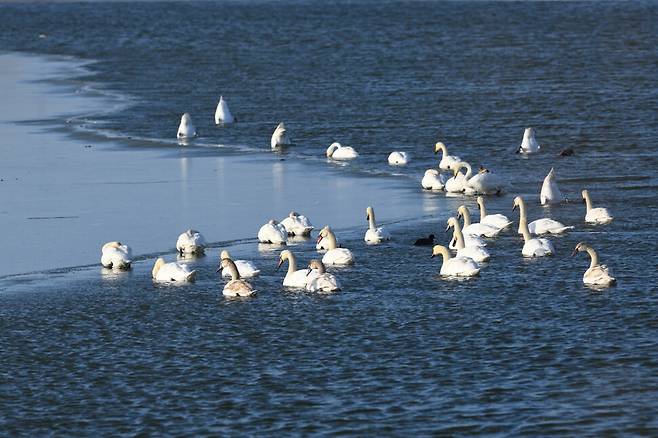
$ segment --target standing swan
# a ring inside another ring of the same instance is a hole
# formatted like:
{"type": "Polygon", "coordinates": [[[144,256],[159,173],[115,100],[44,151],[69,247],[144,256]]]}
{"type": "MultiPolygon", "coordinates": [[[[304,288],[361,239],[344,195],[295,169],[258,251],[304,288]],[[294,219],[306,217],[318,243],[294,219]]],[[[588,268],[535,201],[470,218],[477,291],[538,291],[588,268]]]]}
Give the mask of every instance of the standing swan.
{"type": "Polygon", "coordinates": [[[335,235],[329,226],[325,226],[320,232],[317,241],[318,245],[321,241],[327,250],[322,259],[322,262],[326,265],[350,265],[354,263],[354,258],[352,253],[349,249],[337,247],[337,243],[335,235]]]}
{"type": "Polygon", "coordinates": [[[500,229],[504,229],[512,223],[505,215],[499,214],[488,214],[485,205],[483,196],[478,196],[476,200],[478,207],[480,211],[480,223],[492,226],[500,229]]]}
{"type": "Polygon", "coordinates": [[[222,124],[229,124],[234,122],[235,120],[230,111],[228,106],[226,102],[223,98],[221,95],[217,106],[215,114],[215,121],[216,125],[222,124]]]}
{"type": "Polygon", "coordinates": [[[101,262],[102,266],[109,269],[122,270],[128,270],[131,266],[131,249],[126,245],[121,244],[121,242],[113,241],[114,242],[109,242],[103,245],[102,250],[101,262]]]}
{"type": "Polygon", "coordinates": [[[435,144],[434,153],[437,154],[440,150],[442,153],[442,158],[439,164],[439,168],[443,170],[452,170],[452,165],[463,161],[460,157],[452,155],[448,155],[448,151],[446,146],[442,142],[438,142],[435,144]]]}
{"type": "Polygon", "coordinates": [[[177,138],[189,138],[196,137],[197,135],[196,129],[192,121],[191,117],[189,113],[184,113],[181,118],[181,122],[180,122],[177,134],[177,138]]]}
{"type": "Polygon", "coordinates": [[[205,240],[201,234],[197,231],[192,229],[190,229],[179,235],[176,245],[177,250],[181,256],[186,255],[203,255],[205,248],[205,240]]]}
{"type": "Polygon", "coordinates": [[[525,129],[521,146],[519,148],[516,152],[526,154],[536,153],[540,151],[540,146],[535,137],[535,130],[530,127],[525,129]]]}
{"type": "Polygon", "coordinates": [[[513,211],[518,207],[520,211],[519,229],[524,239],[524,245],[522,249],[522,254],[527,257],[537,257],[554,255],[555,251],[553,245],[548,239],[542,238],[532,238],[529,230],[525,213],[523,201],[519,196],[514,199],[513,211]]]}
{"type": "Polygon", "coordinates": [[[479,265],[472,258],[457,256],[459,257],[452,258],[449,251],[445,246],[439,245],[435,245],[432,250],[432,258],[439,255],[443,255],[443,262],[439,273],[443,276],[458,276],[469,277],[478,275],[480,271],[479,265]]]}
{"type": "Polygon", "coordinates": [[[326,156],[334,160],[351,160],[356,158],[360,155],[351,147],[349,146],[342,146],[339,142],[334,142],[327,148],[326,152],[326,156]]]}
{"type": "Polygon", "coordinates": [[[588,190],[583,190],[582,193],[583,202],[586,204],[586,212],[585,221],[589,223],[598,224],[606,224],[611,222],[613,218],[609,211],[605,208],[601,207],[595,208],[592,207],[592,202],[588,190]]]}
{"type": "Polygon", "coordinates": [[[388,164],[390,165],[397,166],[404,165],[408,164],[409,160],[409,157],[407,153],[402,151],[394,151],[389,154],[388,159],[388,164]]]}
{"type": "Polygon", "coordinates": [[[471,218],[469,209],[465,205],[461,205],[458,209],[458,218],[463,218],[464,225],[463,228],[463,234],[470,234],[478,236],[491,237],[497,237],[502,229],[489,225],[482,223],[471,223],[471,218]]]}
{"type": "MultiPolygon", "coordinates": [[[[258,276],[260,273],[260,271],[253,262],[246,260],[233,260],[228,251],[226,250],[222,250],[220,256],[220,264],[222,259],[231,259],[237,268],[241,278],[246,278],[258,276]]],[[[225,277],[231,276],[229,270],[225,270],[221,273],[225,277]]]]}
{"type": "Polygon", "coordinates": [[[220,265],[216,271],[223,271],[222,275],[227,272],[230,275],[231,279],[223,288],[223,295],[227,297],[247,297],[252,295],[256,292],[251,285],[246,281],[241,279],[238,269],[233,261],[229,258],[224,258],[220,261],[220,265]]]}
{"type": "Polygon", "coordinates": [[[285,277],[283,281],[283,286],[297,288],[305,288],[307,285],[314,277],[309,275],[311,273],[306,269],[297,270],[297,265],[295,255],[289,250],[285,250],[280,253],[277,269],[279,269],[284,262],[288,260],[288,269],[285,277]]]}
{"type": "Polygon", "coordinates": [[[156,261],[152,270],[152,276],[155,281],[160,282],[194,282],[196,277],[196,270],[190,271],[187,265],[183,265],[176,262],[165,263],[164,258],[158,258],[156,261]]]}
{"type": "Polygon", "coordinates": [[[309,262],[308,269],[309,267],[309,273],[313,272],[317,272],[317,275],[306,285],[306,289],[311,292],[332,292],[341,290],[340,284],[334,275],[326,272],[324,264],[319,260],[314,259],[309,262]]]}
{"type": "Polygon", "coordinates": [[[604,286],[609,286],[615,283],[616,279],[610,275],[608,268],[604,265],[600,265],[598,259],[598,255],[595,250],[584,242],[579,242],[572,253],[572,257],[576,255],[579,252],[585,251],[590,255],[591,259],[590,267],[586,271],[583,276],[583,283],[587,285],[604,286]]]}
{"type": "MultiPolygon", "coordinates": [[[[560,234],[574,228],[573,226],[566,226],[562,223],[549,218],[540,218],[528,224],[528,228],[531,234],[539,235],[546,234],[560,234]]],[[[527,224],[526,208],[524,200],[518,195],[514,200],[515,207],[517,203],[520,211],[520,218],[524,220],[527,224]]],[[[518,234],[523,234],[521,224],[519,222],[518,234]]]]}
{"type": "Polygon", "coordinates": [[[468,257],[479,263],[487,261],[490,259],[490,253],[484,248],[477,246],[467,246],[463,235],[459,221],[455,217],[450,217],[447,221],[447,226],[446,231],[453,227],[453,239],[454,239],[458,257],[468,257]]]}
{"type": "Polygon", "coordinates": [[[291,144],[291,140],[287,134],[287,131],[284,123],[282,121],[276,128],[271,138],[271,149],[277,149],[282,146],[287,146],[291,144]]]}
{"type": "Polygon", "coordinates": [[[279,245],[286,245],[287,233],[284,226],[279,224],[276,220],[272,219],[260,228],[257,236],[260,243],[274,244],[279,245]]]}
{"type": "Polygon", "coordinates": [[[390,240],[390,234],[382,227],[377,227],[375,220],[374,210],[370,205],[366,210],[366,218],[369,224],[369,227],[365,234],[364,240],[368,243],[373,244],[377,244],[383,241],[390,240]]]}
{"type": "Polygon", "coordinates": [[[543,182],[540,195],[540,199],[541,205],[557,204],[561,203],[564,199],[557,185],[555,178],[555,173],[553,167],[551,169],[545,178],[543,182]]]}

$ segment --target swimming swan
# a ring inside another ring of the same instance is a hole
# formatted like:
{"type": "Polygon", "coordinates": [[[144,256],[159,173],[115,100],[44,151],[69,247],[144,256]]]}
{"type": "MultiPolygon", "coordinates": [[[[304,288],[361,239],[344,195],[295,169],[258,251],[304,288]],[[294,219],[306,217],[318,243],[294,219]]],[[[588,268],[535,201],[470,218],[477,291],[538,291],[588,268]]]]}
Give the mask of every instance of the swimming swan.
{"type": "Polygon", "coordinates": [[[409,161],[409,157],[407,153],[402,151],[394,151],[389,154],[388,159],[388,164],[396,166],[409,164],[408,163],[409,161]]]}
{"type": "Polygon", "coordinates": [[[525,129],[523,137],[522,143],[517,152],[525,154],[536,153],[540,151],[540,146],[535,137],[535,130],[530,127],[525,129]]]}
{"type": "MultiPolygon", "coordinates": [[[[260,271],[253,262],[246,260],[233,260],[228,251],[222,250],[220,256],[220,264],[222,259],[231,259],[235,265],[239,272],[240,278],[248,278],[258,276],[260,273],[260,271]]],[[[225,277],[229,277],[231,273],[227,270],[223,270],[221,274],[225,277]]]]}
{"type": "Polygon", "coordinates": [[[458,209],[458,218],[463,218],[464,225],[462,230],[465,235],[472,234],[472,235],[488,237],[496,237],[503,230],[487,224],[481,223],[471,223],[470,210],[465,205],[461,205],[458,209]]]}
{"type": "Polygon", "coordinates": [[[442,142],[438,142],[435,144],[434,153],[437,154],[440,150],[442,153],[442,158],[439,164],[439,168],[443,170],[452,170],[452,165],[463,161],[460,157],[452,155],[448,155],[448,151],[446,146],[442,142]]]}
{"type": "Polygon", "coordinates": [[[284,218],[279,224],[283,225],[288,235],[293,236],[309,236],[311,232],[314,228],[306,216],[298,214],[294,211],[291,211],[288,217],[284,218]]]}
{"type": "Polygon", "coordinates": [[[471,168],[469,164],[464,162],[459,162],[455,163],[450,163],[453,171],[453,176],[446,181],[445,186],[445,190],[450,193],[464,193],[467,188],[467,184],[468,180],[471,176],[471,168]],[[463,168],[467,171],[463,174],[459,171],[463,168]]]}
{"type": "Polygon", "coordinates": [[[295,255],[289,250],[285,250],[280,253],[278,264],[276,269],[279,269],[284,262],[288,261],[288,269],[285,277],[283,281],[283,286],[297,288],[306,288],[307,284],[316,276],[311,276],[308,269],[297,270],[297,265],[295,255]]]}
{"type": "Polygon", "coordinates": [[[432,250],[432,258],[439,255],[442,255],[443,261],[440,271],[441,276],[458,276],[469,277],[478,275],[480,271],[480,267],[473,259],[466,257],[462,257],[460,256],[452,258],[449,250],[445,246],[439,245],[435,245],[432,250]]]}
{"type": "Polygon", "coordinates": [[[190,229],[179,235],[176,244],[176,248],[180,255],[203,255],[205,248],[205,240],[201,234],[197,231],[192,229],[190,229]]]}
{"type": "Polygon", "coordinates": [[[342,146],[339,142],[334,142],[327,148],[326,152],[326,156],[334,160],[351,160],[356,158],[360,155],[351,147],[349,146],[342,146]]]}
{"type": "Polygon", "coordinates": [[[543,182],[540,195],[540,199],[541,205],[557,204],[561,203],[564,199],[557,185],[555,178],[555,173],[553,167],[551,169],[545,178],[543,182]]]}
{"type": "MultiPolygon", "coordinates": [[[[560,234],[574,228],[573,226],[567,226],[555,220],[548,218],[541,218],[528,224],[528,228],[531,234],[539,235],[546,234],[560,234]]],[[[520,212],[520,218],[527,222],[526,208],[524,200],[518,195],[514,200],[515,206],[518,205],[520,212]]],[[[523,234],[521,224],[519,222],[518,234],[523,234]]]]}
{"type": "Polygon", "coordinates": [[[180,122],[177,134],[177,138],[189,138],[196,137],[197,135],[196,129],[192,121],[191,117],[189,113],[184,113],[181,118],[181,122],[180,122]]]}
{"type": "Polygon", "coordinates": [[[226,102],[223,98],[223,96],[220,96],[220,99],[216,108],[215,117],[215,121],[216,125],[222,124],[229,124],[234,122],[235,120],[230,111],[228,106],[226,102]]]}
{"type": "Polygon", "coordinates": [[[373,244],[381,243],[383,241],[390,240],[391,236],[383,227],[378,227],[375,221],[375,217],[374,210],[370,205],[366,210],[366,218],[369,224],[369,227],[365,234],[364,240],[368,243],[373,244]]]}
{"type": "Polygon", "coordinates": [[[350,265],[354,263],[354,258],[352,253],[349,249],[337,247],[337,243],[335,235],[329,226],[325,226],[320,232],[316,243],[322,242],[327,251],[322,258],[322,262],[326,265],[350,265]]]}
{"type": "Polygon", "coordinates": [[[485,168],[481,167],[479,171],[476,175],[467,178],[467,189],[464,191],[468,194],[482,194],[487,195],[500,194],[505,190],[505,185],[500,177],[496,174],[485,168]]]}
{"type": "Polygon", "coordinates": [[[287,233],[285,227],[272,218],[271,220],[260,228],[257,236],[260,243],[274,244],[281,245],[286,245],[287,233]]]}
{"type": "Polygon", "coordinates": [[[113,241],[114,242],[109,242],[103,245],[102,250],[101,262],[102,266],[109,269],[124,270],[130,270],[132,253],[130,248],[126,245],[121,244],[121,242],[113,241]]]}
{"type": "Polygon", "coordinates": [[[421,181],[421,187],[426,190],[430,190],[439,191],[444,190],[445,184],[448,179],[445,175],[441,174],[438,170],[434,169],[427,169],[421,181]]]}
{"type": "Polygon", "coordinates": [[[594,208],[592,206],[592,202],[588,191],[583,189],[582,194],[583,202],[586,203],[586,212],[585,221],[589,223],[598,224],[605,224],[610,223],[613,219],[613,217],[607,209],[602,207],[594,208]]]}
{"type": "Polygon", "coordinates": [[[164,258],[158,258],[155,262],[152,272],[152,278],[158,282],[191,282],[195,281],[196,275],[196,270],[190,271],[187,265],[183,265],[176,262],[165,263],[164,258]]]}
{"type": "Polygon", "coordinates": [[[313,259],[308,263],[309,272],[317,272],[317,275],[312,280],[307,283],[306,287],[307,291],[314,292],[332,292],[341,290],[340,283],[334,275],[326,272],[324,264],[319,260],[313,259]]]}
{"type": "Polygon", "coordinates": [[[587,285],[604,286],[608,286],[614,284],[617,280],[611,276],[607,266],[599,264],[598,255],[595,250],[584,242],[579,242],[572,253],[573,257],[579,252],[585,251],[590,255],[591,259],[590,267],[586,271],[583,276],[583,283],[587,285]]]}
{"type": "Polygon", "coordinates": [[[220,262],[219,268],[216,271],[222,271],[222,276],[227,276],[226,274],[231,277],[230,281],[226,283],[223,289],[223,295],[227,297],[247,297],[253,295],[255,292],[251,284],[244,280],[242,280],[237,267],[233,260],[229,258],[223,258],[220,262]]]}
{"type": "Polygon", "coordinates": [[[476,200],[480,213],[480,223],[492,226],[500,229],[504,229],[512,223],[505,215],[501,214],[488,214],[485,205],[483,196],[478,196],[476,200]]]}
{"type": "Polygon", "coordinates": [[[282,121],[276,128],[271,138],[271,149],[277,149],[283,146],[287,146],[291,144],[291,140],[287,134],[287,131],[284,123],[282,121]]]}
{"type": "Polygon", "coordinates": [[[477,246],[466,246],[465,241],[459,221],[455,217],[450,217],[447,221],[447,226],[446,231],[453,227],[453,238],[456,242],[457,254],[458,257],[468,257],[479,263],[487,261],[490,259],[490,253],[484,248],[477,246]]]}
{"type": "Polygon", "coordinates": [[[555,251],[553,245],[547,238],[532,238],[528,227],[527,220],[525,217],[524,205],[522,200],[519,196],[514,199],[513,211],[518,207],[520,211],[519,229],[524,239],[524,244],[522,251],[523,256],[528,257],[537,257],[554,255],[555,251]]]}

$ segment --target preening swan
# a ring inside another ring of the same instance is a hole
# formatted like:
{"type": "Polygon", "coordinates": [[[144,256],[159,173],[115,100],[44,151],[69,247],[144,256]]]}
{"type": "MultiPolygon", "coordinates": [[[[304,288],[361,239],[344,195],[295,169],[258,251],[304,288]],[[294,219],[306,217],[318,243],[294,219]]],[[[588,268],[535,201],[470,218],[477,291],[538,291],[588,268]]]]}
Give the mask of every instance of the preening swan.
{"type": "Polygon", "coordinates": [[[217,271],[222,271],[222,276],[226,276],[227,273],[232,279],[223,287],[223,295],[227,297],[247,297],[253,295],[255,292],[251,284],[244,280],[242,280],[237,267],[233,260],[229,258],[222,258],[217,271]]]}
{"type": "Polygon", "coordinates": [[[613,217],[607,209],[602,207],[594,208],[592,206],[592,202],[588,191],[583,189],[582,194],[583,201],[586,205],[586,212],[585,221],[589,223],[600,224],[605,224],[610,223],[613,219],[613,217]]]}
{"type": "Polygon", "coordinates": [[[486,209],[484,199],[482,196],[478,196],[476,200],[478,207],[480,211],[480,223],[488,225],[501,229],[505,228],[512,223],[505,215],[499,214],[488,214],[486,209]]]}
{"type": "Polygon", "coordinates": [[[500,177],[486,168],[481,167],[478,173],[471,177],[467,178],[467,187],[465,191],[468,194],[482,194],[487,195],[500,194],[504,191],[505,185],[500,177]]]}
{"type": "Polygon", "coordinates": [[[288,262],[288,269],[285,277],[283,281],[283,286],[297,288],[305,288],[310,281],[316,276],[314,275],[309,275],[309,270],[305,269],[297,270],[296,256],[289,250],[285,250],[280,253],[277,269],[286,261],[288,262]]]}
{"type": "Polygon", "coordinates": [[[462,230],[465,235],[472,234],[472,235],[488,237],[496,237],[502,230],[493,226],[482,223],[471,223],[470,210],[465,205],[461,205],[458,209],[458,218],[463,218],[464,225],[462,230]]]}
{"type": "Polygon", "coordinates": [[[291,144],[291,141],[286,129],[285,125],[282,121],[276,128],[271,138],[271,148],[276,149],[283,146],[287,146],[291,144]]]}
{"type": "Polygon", "coordinates": [[[109,242],[103,245],[102,250],[101,263],[105,268],[119,270],[128,270],[131,266],[131,258],[132,256],[131,249],[126,245],[121,244],[121,242],[113,241],[114,242],[109,242]]]}
{"type": "Polygon", "coordinates": [[[448,151],[446,146],[441,142],[437,142],[435,145],[434,152],[435,154],[441,151],[442,153],[442,158],[439,164],[439,168],[443,170],[452,170],[452,165],[463,161],[460,157],[452,155],[448,155],[448,151]]]}
{"type": "Polygon", "coordinates": [[[447,192],[452,193],[463,193],[466,191],[468,179],[471,177],[472,172],[471,168],[469,164],[464,162],[451,163],[451,167],[453,171],[453,176],[447,180],[444,187],[447,192]],[[462,168],[466,171],[464,175],[460,171],[462,168]]]}
{"type": "Polygon", "coordinates": [[[445,246],[439,245],[434,245],[432,252],[432,258],[439,255],[443,256],[443,262],[439,273],[443,276],[460,276],[467,277],[479,275],[480,267],[473,259],[466,257],[462,257],[460,256],[452,258],[449,250],[445,246]]]}
{"type": "Polygon", "coordinates": [[[370,205],[366,210],[366,218],[368,222],[369,227],[365,234],[364,240],[368,243],[373,244],[381,243],[383,241],[390,240],[390,234],[382,227],[377,227],[375,220],[374,210],[370,205]]]}
{"type": "Polygon", "coordinates": [[[187,265],[181,264],[175,262],[165,263],[164,258],[158,258],[155,262],[152,272],[153,279],[158,282],[191,282],[195,281],[196,275],[196,271],[194,270],[190,271],[187,265]]]}
{"type": "Polygon", "coordinates": [[[488,261],[490,258],[490,253],[482,247],[476,246],[467,246],[463,235],[459,221],[455,217],[450,217],[447,221],[447,226],[446,231],[453,227],[453,237],[457,251],[457,256],[469,257],[478,263],[488,261]]]}
{"type": "MultiPolygon", "coordinates": [[[[567,226],[555,220],[548,218],[541,218],[528,224],[528,228],[531,234],[539,235],[546,234],[560,234],[574,228],[573,226],[567,226]]],[[[514,205],[519,207],[520,213],[520,218],[527,222],[526,208],[524,200],[518,195],[514,200],[514,205]]],[[[523,234],[521,224],[519,222],[518,234],[523,234]]]]}
{"type": "Polygon", "coordinates": [[[189,138],[196,137],[197,135],[196,129],[192,121],[191,117],[189,113],[184,113],[181,118],[181,121],[177,133],[177,138],[189,138]]]}
{"type": "Polygon", "coordinates": [[[540,195],[540,199],[541,205],[557,204],[561,203],[564,199],[557,185],[555,178],[555,173],[553,167],[551,169],[545,178],[543,182],[540,195]]]}
{"type": "Polygon", "coordinates": [[[535,130],[530,127],[525,129],[523,138],[522,143],[517,152],[525,154],[536,153],[540,151],[540,146],[535,137],[535,130]]]}
{"type": "Polygon", "coordinates": [[[583,279],[584,284],[588,285],[603,286],[608,286],[614,284],[617,280],[611,276],[607,266],[599,264],[598,255],[595,250],[584,242],[579,242],[572,253],[572,257],[579,252],[585,251],[590,255],[591,259],[590,266],[584,274],[583,279]]]}
{"type": "Polygon", "coordinates": [[[445,175],[441,174],[438,170],[434,169],[427,169],[421,181],[421,185],[423,189],[428,190],[432,190],[437,191],[444,190],[445,184],[448,179],[445,175]]]}
{"type": "Polygon", "coordinates": [[[522,200],[519,196],[514,199],[513,211],[518,207],[520,211],[519,229],[524,239],[524,245],[522,249],[522,254],[527,257],[537,257],[554,255],[555,251],[553,245],[548,239],[542,238],[532,238],[530,233],[525,215],[524,205],[522,200]]]}
{"type": "Polygon", "coordinates": [[[215,114],[215,121],[216,125],[223,124],[221,123],[228,124],[233,123],[235,120],[230,111],[228,106],[226,102],[221,95],[217,106],[215,114]]]}
{"type": "Polygon", "coordinates": [[[260,228],[257,236],[260,243],[274,244],[281,245],[286,245],[287,233],[285,227],[272,218],[271,220],[260,228]]]}
{"type": "Polygon", "coordinates": [[[334,160],[351,160],[357,158],[359,154],[350,146],[342,146],[339,142],[334,142],[327,148],[326,152],[326,156],[334,160]]]}
{"type": "MultiPolygon", "coordinates": [[[[220,256],[220,265],[222,259],[231,259],[235,265],[239,272],[240,278],[247,278],[254,277],[259,275],[260,271],[253,262],[246,260],[233,260],[228,251],[222,250],[220,256]]],[[[223,270],[221,274],[225,277],[231,276],[229,270],[223,270]]]]}
{"type": "Polygon", "coordinates": [[[322,242],[327,251],[322,258],[322,262],[326,265],[350,265],[354,263],[354,258],[352,253],[349,249],[337,247],[337,243],[335,235],[329,226],[325,226],[320,232],[316,243],[322,242]]]}
{"type": "Polygon", "coordinates": [[[309,262],[308,269],[309,272],[317,272],[317,275],[313,277],[313,279],[307,283],[306,289],[311,292],[332,292],[341,290],[340,284],[334,275],[326,272],[324,264],[318,260],[314,259],[309,262]]]}
{"type": "Polygon", "coordinates": [[[201,234],[197,231],[192,229],[188,229],[177,238],[176,248],[180,255],[203,255],[205,248],[205,240],[201,234]]]}
{"type": "Polygon", "coordinates": [[[402,151],[395,151],[390,153],[388,157],[388,161],[389,165],[399,166],[400,165],[405,165],[409,162],[409,157],[407,153],[402,151]]]}
{"type": "Polygon", "coordinates": [[[293,236],[309,236],[311,232],[314,228],[306,216],[299,214],[292,210],[289,215],[281,221],[281,225],[283,225],[288,235],[293,236]]]}

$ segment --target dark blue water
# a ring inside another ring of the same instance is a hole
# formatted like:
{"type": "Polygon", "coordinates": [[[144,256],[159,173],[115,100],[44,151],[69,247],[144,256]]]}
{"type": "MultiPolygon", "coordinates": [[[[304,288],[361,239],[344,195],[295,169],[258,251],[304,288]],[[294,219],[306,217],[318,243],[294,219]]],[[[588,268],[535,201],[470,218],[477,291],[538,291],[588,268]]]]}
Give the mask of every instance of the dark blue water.
{"type": "MultiPolygon", "coordinates": [[[[130,147],[171,147],[181,112],[190,111],[202,135],[189,149],[190,154],[223,154],[217,143],[241,153],[268,153],[270,133],[279,121],[285,120],[297,144],[286,156],[324,167],[323,150],[334,140],[357,147],[362,157],[339,171],[408,180],[409,191],[434,217],[389,225],[395,242],[372,248],[362,244],[363,229],[343,230],[342,242],[357,254],[357,265],[337,272],[346,290],[326,298],[281,289],[282,272],[274,272],[277,254],[258,253],[252,241],[234,248],[234,254],[255,259],[263,269],[256,299],[228,303],[221,297],[214,256],[198,260],[199,282],[182,288],[154,286],[149,275],[152,259],[144,257],[130,274],[109,278],[95,268],[64,270],[44,279],[12,284],[0,293],[0,325],[3,365],[0,374],[0,430],[9,435],[83,434],[260,435],[301,434],[399,435],[403,433],[600,436],[606,434],[658,435],[658,321],[656,314],[657,137],[658,4],[651,2],[561,3],[413,2],[283,2],[25,4],[0,6],[0,48],[8,50],[67,55],[98,61],[89,67],[94,86],[129,97],[131,105],[119,112],[86,115],[78,122],[98,136],[131,138],[130,147]],[[493,257],[478,279],[454,283],[437,277],[439,262],[408,243],[431,232],[442,236],[445,221],[465,199],[444,200],[443,195],[417,193],[422,170],[435,165],[432,148],[437,139],[474,164],[484,164],[509,180],[509,194],[489,201],[489,210],[510,215],[513,195],[522,193],[531,202],[530,217],[548,215],[577,226],[575,232],[553,239],[558,255],[548,260],[522,260],[520,240],[512,230],[488,245],[493,257]],[[542,178],[554,165],[564,193],[577,202],[581,188],[589,188],[595,203],[610,208],[616,221],[605,227],[585,226],[579,202],[545,210],[535,205],[542,178]],[[567,257],[581,239],[593,244],[618,279],[618,286],[600,292],[583,287],[581,280],[589,261],[585,256],[567,257]],[[544,153],[525,159],[512,154],[527,126],[535,127],[544,153]],[[241,122],[229,129],[214,128],[212,114],[221,93],[241,122]],[[407,168],[390,170],[384,158],[393,149],[410,151],[414,160],[407,168]],[[559,149],[574,147],[574,157],[557,158],[559,149]]],[[[309,241],[294,248],[303,261],[316,256],[309,241]]]]}

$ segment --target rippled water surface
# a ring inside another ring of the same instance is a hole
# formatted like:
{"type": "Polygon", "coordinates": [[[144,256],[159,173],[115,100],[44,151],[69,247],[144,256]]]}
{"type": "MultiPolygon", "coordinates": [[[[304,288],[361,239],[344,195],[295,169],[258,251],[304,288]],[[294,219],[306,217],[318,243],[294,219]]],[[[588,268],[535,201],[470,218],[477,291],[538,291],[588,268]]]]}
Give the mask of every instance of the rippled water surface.
{"type": "MultiPolygon", "coordinates": [[[[314,168],[328,166],[321,154],[334,139],[358,148],[361,158],[334,173],[402,181],[426,214],[387,224],[395,240],[370,248],[362,241],[364,226],[339,229],[339,240],[356,254],[355,266],[334,270],[345,290],[324,296],[282,289],[276,251],[260,251],[252,238],[231,244],[234,256],[253,259],[264,271],[253,283],[260,292],[252,299],[228,301],[221,296],[222,281],[215,272],[217,243],[206,257],[191,262],[199,271],[197,283],[180,287],[154,285],[149,277],[154,254],[139,257],[132,272],[114,276],[94,265],[2,279],[0,286],[0,325],[3,366],[0,375],[0,429],[8,435],[85,434],[259,435],[302,434],[370,435],[412,433],[598,436],[606,434],[658,435],[658,320],[656,316],[656,230],[658,199],[657,116],[658,7],[655,2],[557,3],[421,2],[280,2],[23,4],[1,6],[0,46],[5,50],[70,55],[91,61],[89,84],[130,99],[120,112],[85,114],[75,124],[98,138],[114,137],[134,148],[171,148],[181,112],[190,111],[202,136],[189,146],[189,155],[268,154],[269,136],[277,122],[285,120],[296,143],[285,159],[307,161],[311,184],[314,168]],[[431,150],[437,139],[474,165],[483,164],[508,180],[508,194],[488,200],[489,210],[517,219],[510,206],[516,193],[527,197],[530,217],[549,216],[576,227],[567,235],[552,238],[558,255],[544,260],[524,260],[514,227],[488,243],[492,258],[476,280],[450,281],[438,277],[439,260],[430,258],[430,249],[411,246],[414,239],[433,232],[445,244],[445,221],[464,202],[478,215],[472,199],[420,192],[418,182],[424,170],[437,164],[431,150]],[[582,276],[590,261],[586,256],[568,257],[579,240],[591,243],[619,281],[616,286],[602,291],[583,287],[582,276]],[[616,219],[609,226],[585,226],[579,193],[588,187],[596,204],[610,208],[616,219]],[[555,166],[561,188],[571,202],[547,209],[537,205],[541,180],[555,166]],[[514,154],[526,126],[534,126],[544,152],[526,159],[514,154]],[[211,114],[222,93],[240,122],[229,128],[215,128],[211,114]],[[384,158],[393,149],[409,151],[414,160],[408,167],[390,170],[384,158]],[[574,148],[574,157],[557,157],[562,148],[574,148]]],[[[316,255],[313,240],[291,246],[303,264],[316,255]]]]}

